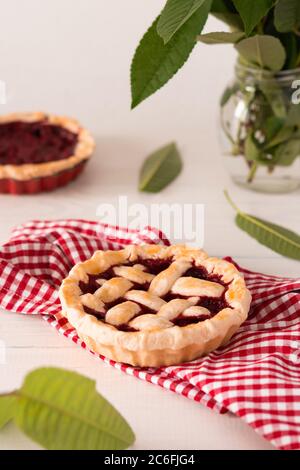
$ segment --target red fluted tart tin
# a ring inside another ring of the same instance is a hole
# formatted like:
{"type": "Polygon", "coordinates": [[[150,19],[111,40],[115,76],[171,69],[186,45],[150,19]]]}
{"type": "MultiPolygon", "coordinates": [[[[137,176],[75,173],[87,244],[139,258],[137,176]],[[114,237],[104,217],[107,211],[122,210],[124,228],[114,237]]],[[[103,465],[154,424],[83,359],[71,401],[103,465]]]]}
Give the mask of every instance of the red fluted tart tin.
{"type": "Polygon", "coordinates": [[[24,194],[34,194],[48,191],[52,191],[58,188],[66,185],[72,181],[76,179],[83,170],[87,162],[82,162],[76,166],[60,173],[39,178],[35,178],[24,181],[20,181],[12,179],[0,179],[0,193],[5,194],[21,195],[24,194]]]}
{"type": "Polygon", "coordinates": [[[90,133],[76,121],[70,118],[37,112],[38,113],[18,113],[0,117],[0,193],[19,195],[24,194],[34,194],[45,191],[52,191],[67,184],[76,179],[83,170],[95,150],[95,142],[90,133]]]}

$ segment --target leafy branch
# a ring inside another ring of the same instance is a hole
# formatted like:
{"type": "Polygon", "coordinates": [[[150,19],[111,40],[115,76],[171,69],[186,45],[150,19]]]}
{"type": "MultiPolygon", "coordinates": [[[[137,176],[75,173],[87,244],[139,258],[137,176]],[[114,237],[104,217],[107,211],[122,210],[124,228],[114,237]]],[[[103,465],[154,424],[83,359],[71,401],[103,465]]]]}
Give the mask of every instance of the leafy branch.
{"type": "Polygon", "coordinates": [[[132,107],[136,106],[168,82],[177,71],[182,67],[192,51],[202,30],[206,23],[209,14],[216,16],[230,27],[230,32],[213,32],[200,36],[199,40],[210,44],[225,43],[233,43],[242,58],[248,63],[267,70],[276,71],[296,66],[296,60],[300,52],[300,42],[298,36],[300,24],[300,0],[261,0],[254,2],[250,0],[167,0],[166,4],[161,13],[142,39],[133,59],[131,70],[132,102],[132,107]]]}
{"type": "Polygon", "coordinates": [[[217,44],[232,44],[237,51],[242,71],[231,90],[227,89],[221,100],[222,125],[231,147],[230,155],[244,157],[248,170],[247,182],[251,184],[259,167],[264,166],[270,174],[278,166],[290,166],[300,154],[300,107],[292,103],[292,88],[277,82],[277,72],[293,69],[300,65],[300,0],[196,0],[167,0],[165,7],[140,42],[133,59],[131,69],[132,109],[161,88],[180,70],[191,54],[197,42],[210,45],[217,44]],[[238,124],[237,134],[222,121],[226,118],[226,106],[237,94],[248,111],[238,124]],[[229,31],[218,31],[201,34],[210,13],[229,26],[229,31]],[[249,66],[255,75],[250,88],[245,85],[249,66]],[[293,124],[289,121],[293,114],[293,124]]]}

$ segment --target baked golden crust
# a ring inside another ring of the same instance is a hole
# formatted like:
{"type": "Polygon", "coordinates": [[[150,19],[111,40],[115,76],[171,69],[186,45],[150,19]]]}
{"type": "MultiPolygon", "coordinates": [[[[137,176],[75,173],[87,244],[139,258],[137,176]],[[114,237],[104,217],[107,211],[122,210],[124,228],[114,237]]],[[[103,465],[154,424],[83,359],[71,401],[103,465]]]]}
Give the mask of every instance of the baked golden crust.
{"type": "Polygon", "coordinates": [[[209,258],[204,251],[192,249],[181,245],[168,247],[146,245],[142,246],[129,246],[119,251],[99,251],[89,260],[75,266],[63,282],[59,293],[64,314],[90,349],[118,362],[123,362],[142,367],[153,367],[173,365],[192,360],[210,352],[228,341],[247,317],[250,306],[251,296],[246,286],[242,275],[230,262],[215,258],[209,258]],[[213,316],[207,308],[197,304],[201,296],[213,298],[221,295],[226,299],[226,306],[213,316]],[[169,260],[169,266],[156,275],[146,273],[143,260],[169,260]],[[90,298],[80,290],[80,282],[88,283],[90,274],[99,276],[99,287],[90,298]],[[88,307],[93,308],[93,302],[98,302],[97,307],[100,312],[106,302],[116,301],[120,302],[107,308],[102,320],[86,312],[84,307],[88,301],[88,307]],[[182,327],[172,323],[179,314],[185,318],[203,315],[208,318],[182,327]],[[184,274],[193,267],[204,269],[213,280],[201,280],[184,274]],[[113,272],[111,279],[101,279],[101,273],[113,272]],[[148,289],[138,287],[145,282],[143,274],[149,274],[146,280],[148,289]],[[129,326],[128,332],[118,328],[125,324],[129,326]],[[169,299],[165,297],[168,292],[175,298],[169,299]]]}
{"type": "Polygon", "coordinates": [[[13,179],[19,181],[25,181],[40,177],[44,177],[59,173],[73,167],[90,158],[95,148],[95,141],[87,130],[80,126],[78,122],[70,118],[48,114],[39,112],[33,113],[16,113],[4,116],[0,116],[0,124],[9,123],[19,121],[31,123],[43,121],[45,124],[56,125],[64,128],[77,135],[78,141],[74,151],[74,154],[67,158],[62,160],[52,161],[43,163],[15,165],[8,164],[6,165],[0,165],[0,179],[13,179]]]}

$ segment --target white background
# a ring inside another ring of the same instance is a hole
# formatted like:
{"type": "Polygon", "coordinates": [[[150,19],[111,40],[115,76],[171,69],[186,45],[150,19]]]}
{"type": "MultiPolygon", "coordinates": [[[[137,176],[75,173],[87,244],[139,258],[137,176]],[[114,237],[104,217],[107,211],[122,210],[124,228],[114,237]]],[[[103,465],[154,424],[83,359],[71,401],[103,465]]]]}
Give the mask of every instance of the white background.
{"type": "MultiPolygon", "coordinates": [[[[167,86],[135,110],[130,112],[129,69],[132,55],[139,39],[158,13],[164,2],[160,0],[132,0],[112,2],[101,0],[9,0],[1,10],[0,51],[0,78],[7,82],[8,102],[0,111],[4,113],[13,111],[42,110],[74,116],[90,129],[97,141],[97,151],[85,174],[75,183],[56,192],[32,197],[15,197],[0,195],[0,242],[6,241],[13,226],[34,218],[95,218],[98,204],[115,201],[118,195],[128,195],[130,202],[156,203],[161,202],[203,203],[205,207],[205,248],[211,254],[232,256],[246,267],[270,273],[295,276],[299,274],[299,264],[282,258],[256,243],[234,226],[232,210],[225,201],[222,192],[225,186],[243,209],[299,231],[299,191],[291,195],[265,196],[241,190],[231,183],[225,171],[219,149],[217,127],[218,100],[226,84],[232,77],[235,54],[231,46],[197,46],[185,67],[167,86]],[[184,171],[176,182],[159,195],[141,195],[137,190],[138,171],[145,156],[155,148],[175,139],[180,147],[185,163],[184,171]]],[[[26,372],[41,365],[56,365],[76,370],[97,379],[98,388],[127,418],[137,434],[135,448],[140,449],[267,449],[271,447],[242,422],[230,416],[218,416],[199,405],[149,384],[145,384],[105,366],[57,334],[42,321],[0,312],[0,339],[5,340],[7,364],[0,366],[0,391],[14,389],[20,384],[26,372]]],[[[9,425],[0,435],[0,447],[14,449],[37,447],[9,425]]],[[[212,18],[208,25],[209,31],[223,26],[212,18]]]]}

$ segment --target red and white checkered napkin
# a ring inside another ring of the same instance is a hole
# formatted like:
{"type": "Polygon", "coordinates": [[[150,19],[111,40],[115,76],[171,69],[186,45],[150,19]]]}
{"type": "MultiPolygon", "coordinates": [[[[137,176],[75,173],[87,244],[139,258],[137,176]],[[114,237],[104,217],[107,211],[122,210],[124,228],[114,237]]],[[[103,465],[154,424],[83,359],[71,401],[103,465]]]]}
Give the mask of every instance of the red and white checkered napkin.
{"type": "MultiPolygon", "coordinates": [[[[300,449],[300,279],[279,278],[248,271],[238,267],[243,273],[253,297],[252,309],[249,317],[227,346],[219,349],[208,356],[184,365],[154,369],[141,369],[114,362],[99,356],[104,361],[128,374],[155,384],[199,402],[220,413],[230,411],[244,420],[273,445],[281,449],[300,449]]],[[[128,244],[151,243],[169,244],[160,231],[150,228],[140,231],[128,230],[82,220],[32,222],[17,228],[9,242],[0,249],[0,306],[5,310],[27,314],[38,314],[61,333],[84,348],[74,329],[61,314],[57,290],[73,265],[88,258],[98,249],[119,249],[128,244]]]]}

